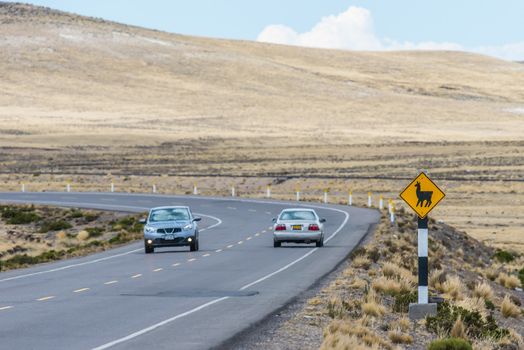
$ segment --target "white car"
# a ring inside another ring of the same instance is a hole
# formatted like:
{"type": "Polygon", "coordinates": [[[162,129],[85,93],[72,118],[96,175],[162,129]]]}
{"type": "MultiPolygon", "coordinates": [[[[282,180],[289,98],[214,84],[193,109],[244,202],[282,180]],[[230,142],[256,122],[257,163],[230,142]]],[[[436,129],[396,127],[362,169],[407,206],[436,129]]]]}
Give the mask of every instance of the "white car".
{"type": "Polygon", "coordinates": [[[313,209],[297,208],[283,210],[279,215],[278,218],[273,219],[274,224],[273,231],[274,247],[281,247],[282,242],[297,243],[315,243],[317,247],[322,247],[324,243],[324,224],[326,220],[319,217],[313,209]]]}

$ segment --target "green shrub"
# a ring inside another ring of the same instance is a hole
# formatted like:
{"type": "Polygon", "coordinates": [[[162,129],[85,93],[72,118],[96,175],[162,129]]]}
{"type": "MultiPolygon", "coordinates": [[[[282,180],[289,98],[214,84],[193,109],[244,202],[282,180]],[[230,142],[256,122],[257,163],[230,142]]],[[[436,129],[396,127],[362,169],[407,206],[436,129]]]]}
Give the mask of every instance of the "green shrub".
{"type": "Polygon", "coordinates": [[[84,229],[89,233],[89,237],[97,237],[101,236],[104,232],[104,228],[100,227],[93,227],[89,228],[84,229]]]}
{"type": "Polygon", "coordinates": [[[393,309],[396,312],[403,313],[407,313],[409,310],[409,304],[417,302],[417,293],[415,292],[404,292],[406,293],[401,293],[396,295],[394,300],[393,309]]]}
{"type": "Polygon", "coordinates": [[[378,261],[381,257],[380,251],[376,248],[369,250],[367,256],[368,254],[368,258],[375,263],[379,262],[378,261]]]}
{"type": "Polygon", "coordinates": [[[490,315],[484,320],[478,311],[470,311],[460,307],[445,302],[440,304],[439,303],[437,315],[433,317],[429,316],[426,319],[426,326],[429,331],[436,333],[444,332],[449,334],[456,320],[460,317],[464,324],[465,325],[467,334],[473,338],[477,338],[481,339],[486,338],[499,339],[509,334],[508,330],[498,326],[494,317],[490,315]]]}
{"type": "Polygon", "coordinates": [[[463,339],[457,338],[449,338],[443,339],[433,341],[428,345],[428,350],[472,350],[471,344],[467,341],[463,339]]]}
{"type": "Polygon", "coordinates": [[[72,228],[71,224],[63,220],[58,220],[54,221],[44,221],[41,225],[39,232],[42,233],[46,233],[50,231],[56,231],[68,229],[72,228]]]}
{"type": "Polygon", "coordinates": [[[522,268],[522,269],[518,271],[518,277],[520,280],[521,281],[521,285],[524,286],[524,268],[522,268]]]}
{"type": "Polygon", "coordinates": [[[493,302],[491,300],[487,299],[485,299],[485,305],[488,310],[495,310],[495,306],[493,302]]]}
{"type": "Polygon", "coordinates": [[[69,217],[75,219],[75,218],[79,218],[83,217],[83,215],[82,211],[75,209],[71,209],[71,211],[69,215],[69,217]]]}
{"type": "Polygon", "coordinates": [[[499,262],[504,263],[513,261],[515,258],[512,253],[503,250],[499,250],[494,254],[493,258],[498,260],[499,262]]]}
{"type": "Polygon", "coordinates": [[[87,213],[83,215],[86,222],[90,222],[94,221],[99,218],[99,214],[91,213],[87,213]]]}
{"type": "Polygon", "coordinates": [[[41,219],[35,212],[34,206],[26,207],[16,207],[2,206],[1,209],[1,217],[5,220],[7,224],[17,225],[22,224],[28,224],[37,221],[41,219]]]}

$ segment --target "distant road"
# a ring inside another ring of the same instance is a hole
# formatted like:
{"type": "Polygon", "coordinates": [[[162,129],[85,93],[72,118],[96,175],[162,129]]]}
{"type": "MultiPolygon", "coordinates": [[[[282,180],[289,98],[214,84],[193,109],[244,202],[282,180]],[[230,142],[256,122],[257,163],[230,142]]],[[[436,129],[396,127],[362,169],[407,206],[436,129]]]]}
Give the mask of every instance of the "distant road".
{"type": "Polygon", "coordinates": [[[129,194],[69,193],[0,193],[0,202],[44,204],[132,212],[143,212],[154,206],[169,205],[188,205],[203,218],[201,224],[200,251],[191,253],[185,248],[157,249],[158,253],[145,256],[141,242],[86,257],[42,265],[27,269],[0,273],[0,349],[206,349],[220,344],[287,303],[340,263],[379,219],[378,211],[344,206],[301,204],[315,207],[320,216],[327,219],[326,246],[318,249],[311,245],[291,245],[276,249],[272,246],[271,221],[281,209],[299,204],[274,201],[129,194]]]}

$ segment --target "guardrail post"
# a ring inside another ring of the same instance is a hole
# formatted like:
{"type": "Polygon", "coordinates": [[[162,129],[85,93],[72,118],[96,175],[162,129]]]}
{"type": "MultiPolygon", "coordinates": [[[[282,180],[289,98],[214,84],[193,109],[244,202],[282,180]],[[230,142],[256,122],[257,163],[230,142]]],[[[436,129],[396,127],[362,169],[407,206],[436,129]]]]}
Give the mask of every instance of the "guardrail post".
{"type": "Polygon", "coordinates": [[[266,198],[271,198],[271,187],[269,184],[266,189],[266,198]]]}
{"type": "Polygon", "coordinates": [[[324,192],[324,203],[327,204],[328,202],[328,192],[327,188],[324,192]]]}
{"type": "Polygon", "coordinates": [[[390,220],[392,224],[395,222],[395,209],[394,204],[392,200],[390,200],[390,220]]]}
{"type": "Polygon", "coordinates": [[[157,192],[156,184],[153,184],[152,187],[152,191],[155,195],[157,192]]]}
{"type": "Polygon", "coordinates": [[[231,191],[231,196],[234,197],[236,196],[235,186],[232,186],[231,191]]]}
{"type": "Polygon", "coordinates": [[[353,205],[352,191],[350,190],[348,194],[348,205],[351,206],[353,205]]]}
{"type": "Polygon", "coordinates": [[[296,192],[296,201],[300,201],[300,190],[297,189],[296,192]]]}
{"type": "Polygon", "coordinates": [[[111,182],[110,189],[111,193],[115,192],[115,187],[113,182],[111,182]]]}
{"type": "Polygon", "coordinates": [[[68,193],[71,192],[71,187],[70,183],[67,183],[66,188],[66,190],[68,193]]]}
{"type": "Polygon", "coordinates": [[[380,195],[379,200],[379,209],[382,210],[383,210],[384,206],[383,201],[383,197],[384,196],[380,195]]]}
{"type": "Polygon", "coordinates": [[[25,192],[25,184],[22,183],[21,186],[21,192],[25,192]]]}
{"type": "Polygon", "coordinates": [[[197,184],[198,183],[194,182],[193,193],[193,195],[198,195],[198,189],[197,184]]]}
{"type": "Polygon", "coordinates": [[[371,192],[368,192],[368,207],[371,207],[372,205],[372,196],[371,192]]]}

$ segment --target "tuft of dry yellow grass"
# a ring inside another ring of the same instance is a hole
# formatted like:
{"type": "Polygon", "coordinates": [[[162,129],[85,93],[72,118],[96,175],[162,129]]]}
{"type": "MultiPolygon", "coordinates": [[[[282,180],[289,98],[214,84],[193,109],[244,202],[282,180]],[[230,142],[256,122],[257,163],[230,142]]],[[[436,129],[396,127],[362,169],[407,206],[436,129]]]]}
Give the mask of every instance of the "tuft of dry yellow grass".
{"type": "Polygon", "coordinates": [[[393,330],[388,332],[388,338],[395,344],[409,344],[413,343],[413,337],[410,335],[402,332],[401,330],[397,329],[398,330],[393,330]]]}
{"type": "Polygon", "coordinates": [[[361,306],[362,312],[366,315],[372,317],[382,317],[386,312],[386,308],[380,303],[378,298],[373,289],[371,289],[366,296],[365,301],[361,306]]]}
{"type": "Polygon", "coordinates": [[[456,305],[462,307],[467,310],[472,311],[477,311],[484,319],[487,317],[488,313],[486,308],[484,299],[480,297],[465,297],[465,298],[456,302],[456,305]]]}
{"type": "Polygon", "coordinates": [[[481,282],[483,283],[477,283],[472,293],[474,297],[486,299],[490,300],[494,296],[493,291],[490,285],[486,282],[481,282]]]}
{"type": "Polygon", "coordinates": [[[521,316],[521,310],[517,305],[512,302],[510,298],[506,295],[503,300],[501,304],[501,314],[506,318],[517,318],[521,316]]]}
{"type": "Polygon", "coordinates": [[[441,291],[445,293],[447,296],[453,300],[463,300],[464,296],[465,287],[461,279],[457,276],[448,277],[441,287],[441,291]]]}
{"type": "Polygon", "coordinates": [[[515,288],[520,286],[520,281],[516,276],[505,274],[507,273],[501,272],[498,276],[497,281],[499,284],[509,289],[515,289],[515,288]]]}
{"type": "Polygon", "coordinates": [[[371,265],[371,261],[365,256],[358,256],[354,258],[352,262],[353,266],[357,267],[358,268],[362,268],[368,270],[371,265]]]}
{"type": "Polygon", "coordinates": [[[90,235],[88,234],[90,233],[84,230],[83,230],[79,232],[78,233],[76,237],[76,238],[81,241],[84,241],[88,239],[90,235]]]}

